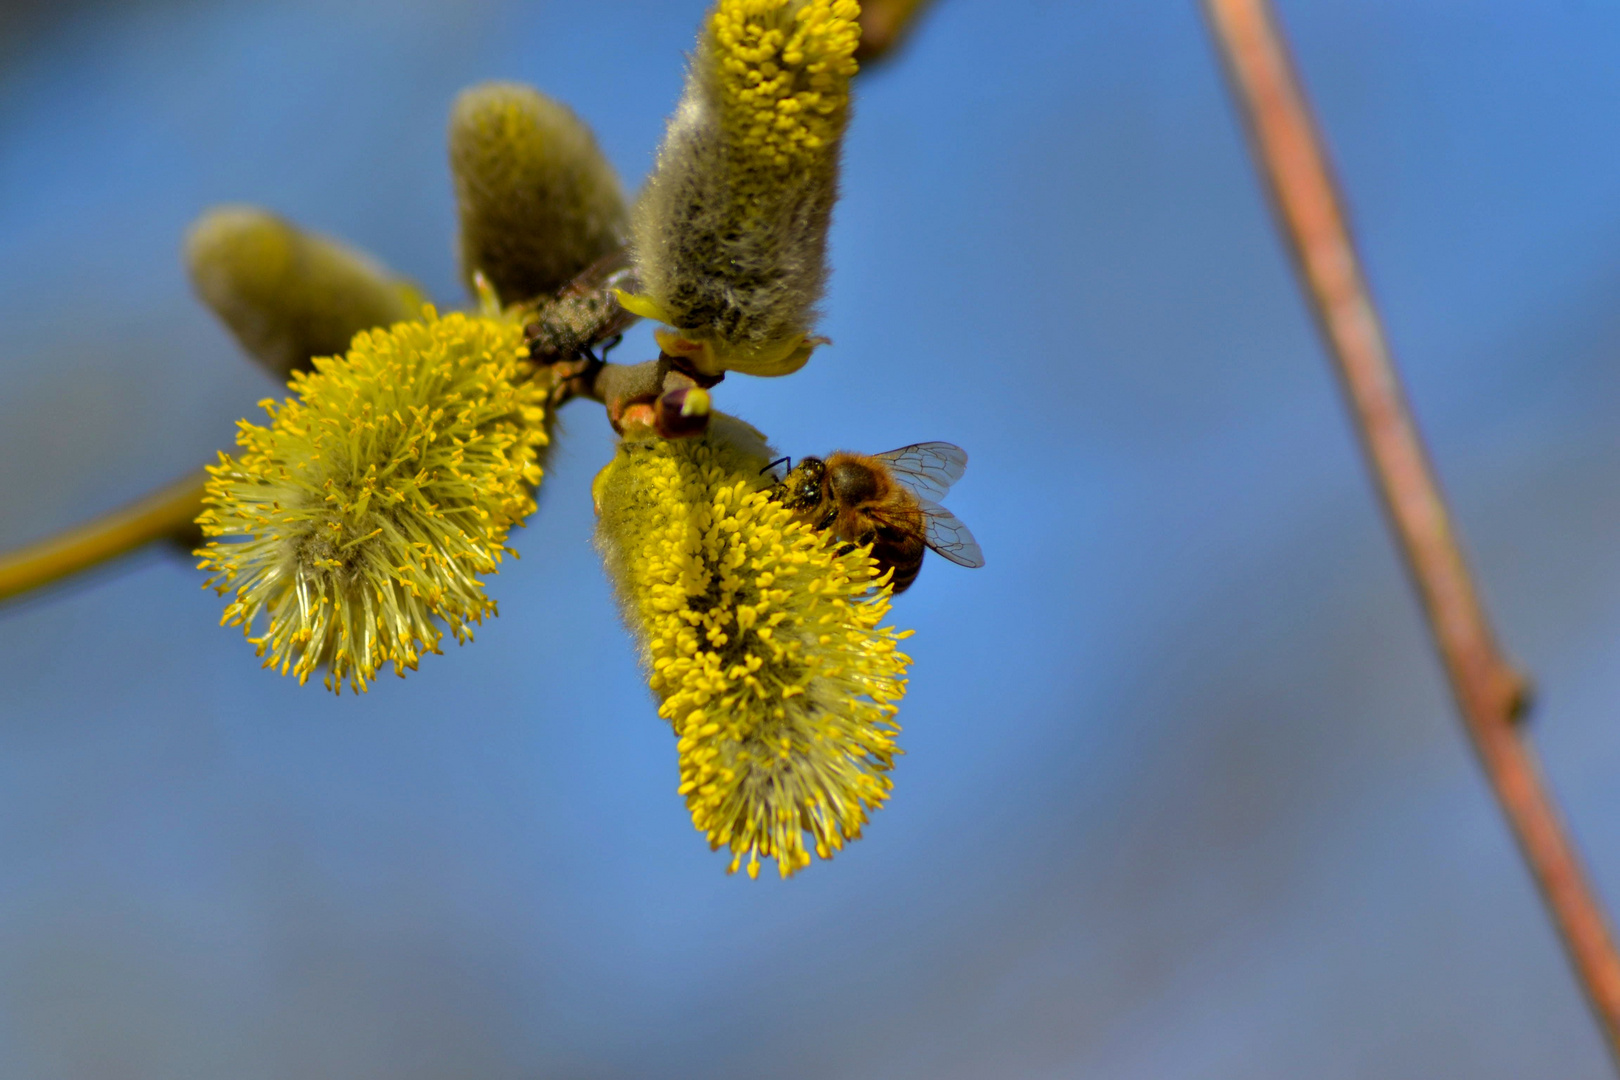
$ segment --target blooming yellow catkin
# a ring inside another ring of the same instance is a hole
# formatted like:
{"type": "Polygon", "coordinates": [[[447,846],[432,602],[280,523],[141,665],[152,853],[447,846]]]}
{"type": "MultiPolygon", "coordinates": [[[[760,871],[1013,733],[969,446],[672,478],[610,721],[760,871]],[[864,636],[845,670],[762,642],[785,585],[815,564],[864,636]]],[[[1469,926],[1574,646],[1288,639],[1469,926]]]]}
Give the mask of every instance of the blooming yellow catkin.
{"type": "Polygon", "coordinates": [[[224,321],[247,353],[283,380],[294,370],[308,370],[313,358],[342,352],[356,332],[414,317],[423,300],[418,290],[369,257],[329,237],[302,230],[270,212],[251,206],[220,206],[205,212],[189,229],[184,249],[188,271],[197,294],[224,321]]]}
{"type": "Polygon", "coordinates": [[[620,297],[626,308],[676,328],[658,335],[665,352],[685,356],[701,372],[737,371],[776,376],[802,368],[818,340],[810,335],[825,283],[827,232],[836,195],[838,162],[859,35],[856,0],[721,0],[710,13],[692,61],[681,102],[667,129],[653,174],[633,210],[633,248],[641,284],[638,295],[620,297]]]}
{"type": "Polygon", "coordinates": [[[363,691],[382,664],[414,669],[423,652],[439,652],[442,620],[459,642],[471,638],[470,624],[496,612],[477,575],[496,573],[508,531],[534,509],[533,487],[539,482],[546,386],[532,380],[520,326],[508,320],[455,314],[440,317],[426,306],[423,319],[357,335],[346,356],[316,359],[314,372],[292,375],[293,400],[261,402],[272,420],[267,427],[239,421],[237,458],[222,453],[211,474],[199,524],[212,541],[197,552],[216,592],[234,591],[221,623],[241,626],[268,666],[305,680],[322,665],[328,688],[363,691]]]}
{"type": "Polygon", "coordinates": [[[472,87],[457,96],[449,128],[449,157],[458,206],[460,262],[464,279],[472,287],[475,272],[483,272],[504,304],[526,302],[557,291],[598,260],[620,250],[625,242],[627,210],[620,182],[588,127],[566,106],[523,84],[495,82],[472,87]]]}
{"type": "Polygon", "coordinates": [[[895,718],[909,660],[896,645],[910,633],[879,626],[889,611],[889,589],[866,550],[833,547],[769,497],[762,469],[769,458],[762,437],[734,419],[717,415],[703,437],[674,440],[628,436],[594,487],[599,513],[598,540],[629,626],[640,641],[650,684],[678,738],[680,786],[695,825],[715,848],[730,847],[732,872],[744,865],[756,877],[761,858],[774,858],[783,878],[810,864],[810,850],[826,859],[860,834],[869,814],[888,798],[898,728],[895,718]]]}

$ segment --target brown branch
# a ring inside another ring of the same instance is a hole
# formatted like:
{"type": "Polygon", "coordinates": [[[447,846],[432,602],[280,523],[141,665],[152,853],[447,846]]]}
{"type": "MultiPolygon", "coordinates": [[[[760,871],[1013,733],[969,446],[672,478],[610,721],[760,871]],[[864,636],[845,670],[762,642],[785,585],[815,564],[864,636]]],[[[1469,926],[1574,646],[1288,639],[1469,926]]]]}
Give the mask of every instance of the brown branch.
{"type": "Polygon", "coordinates": [[[1468,731],[1615,1058],[1620,1064],[1620,964],[1606,919],[1534,760],[1515,723],[1525,704],[1525,683],[1499,651],[1458,543],[1433,470],[1417,432],[1351,239],[1346,216],[1284,41],[1266,0],[1204,0],[1205,8],[1248,128],[1254,153],[1314,311],[1338,369],[1351,412],[1468,731]]]}
{"type": "Polygon", "coordinates": [[[861,39],[856,52],[856,59],[863,64],[883,58],[896,49],[907,37],[923,12],[929,5],[930,0],[865,0],[860,15],[861,39]]]}

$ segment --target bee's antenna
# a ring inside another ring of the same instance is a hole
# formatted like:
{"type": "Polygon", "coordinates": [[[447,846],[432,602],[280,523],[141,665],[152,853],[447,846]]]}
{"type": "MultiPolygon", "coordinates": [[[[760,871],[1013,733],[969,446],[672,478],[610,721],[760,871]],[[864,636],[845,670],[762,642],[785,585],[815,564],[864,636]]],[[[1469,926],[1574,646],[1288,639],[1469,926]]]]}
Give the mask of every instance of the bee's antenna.
{"type": "Polygon", "coordinates": [[[792,460],[790,456],[784,456],[771,462],[760,470],[762,474],[773,470],[776,466],[785,462],[787,463],[787,471],[791,473],[792,467],[792,460]]]}
{"type": "Polygon", "coordinates": [[[605,363],[607,360],[608,354],[622,342],[623,334],[621,333],[615,335],[603,343],[600,347],[601,360],[605,363]]]}

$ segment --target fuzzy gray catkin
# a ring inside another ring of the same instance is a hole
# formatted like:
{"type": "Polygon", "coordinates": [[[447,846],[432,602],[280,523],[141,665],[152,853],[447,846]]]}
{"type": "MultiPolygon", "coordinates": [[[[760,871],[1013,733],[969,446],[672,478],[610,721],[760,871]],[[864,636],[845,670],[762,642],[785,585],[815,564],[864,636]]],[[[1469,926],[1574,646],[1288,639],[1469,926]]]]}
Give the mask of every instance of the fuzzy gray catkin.
{"type": "Polygon", "coordinates": [[[697,369],[711,375],[729,369],[768,376],[788,373],[803,365],[818,340],[810,336],[825,283],[827,234],[836,197],[840,144],[849,108],[849,81],[855,70],[858,6],[851,0],[723,0],[711,11],[692,61],[681,102],[671,120],[652,176],[636,204],[631,225],[640,293],[620,298],[629,309],[675,328],[658,336],[666,352],[686,356],[697,369]]]}

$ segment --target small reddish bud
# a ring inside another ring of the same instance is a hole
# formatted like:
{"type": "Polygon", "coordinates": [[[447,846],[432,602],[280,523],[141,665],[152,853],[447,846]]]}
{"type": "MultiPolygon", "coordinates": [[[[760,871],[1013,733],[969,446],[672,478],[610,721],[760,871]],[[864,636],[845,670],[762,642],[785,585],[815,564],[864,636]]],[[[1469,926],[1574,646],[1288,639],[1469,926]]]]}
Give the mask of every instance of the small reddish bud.
{"type": "Polygon", "coordinates": [[[658,400],[655,411],[655,429],[660,436],[667,438],[681,438],[697,436],[707,430],[711,409],[711,395],[702,387],[682,387],[665,392],[658,400]]]}

